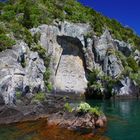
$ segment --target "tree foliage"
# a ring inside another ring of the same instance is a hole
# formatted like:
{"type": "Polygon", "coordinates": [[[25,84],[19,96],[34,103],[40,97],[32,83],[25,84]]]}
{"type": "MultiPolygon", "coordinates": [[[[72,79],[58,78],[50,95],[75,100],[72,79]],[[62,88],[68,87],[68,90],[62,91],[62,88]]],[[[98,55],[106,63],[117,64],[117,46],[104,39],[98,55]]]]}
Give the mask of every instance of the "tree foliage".
{"type": "Polygon", "coordinates": [[[122,41],[128,42],[135,46],[139,49],[140,47],[140,37],[136,35],[134,31],[131,29],[127,27],[125,27],[115,20],[104,16],[100,13],[99,13],[88,7],[86,7],[81,4],[75,0],[32,0],[34,1],[26,0],[9,0],[6,4],[2,3],[0,3],[0,8],[2,11],[0,15],[0,20],[8,23],[9,24],[15,23],[16,22],[22,26],[29,29],[30,28],[38,26],[40,24],[51,24],[54,19],[58,19],[62,21],[64,20],[68,20],[73,22],[88,23],[91,25],[96,34],[97,35],[101,35],[103,31],[107,28],[109,29],[112,34],[113,37],[119,40],[124,40],[122,41]]]}

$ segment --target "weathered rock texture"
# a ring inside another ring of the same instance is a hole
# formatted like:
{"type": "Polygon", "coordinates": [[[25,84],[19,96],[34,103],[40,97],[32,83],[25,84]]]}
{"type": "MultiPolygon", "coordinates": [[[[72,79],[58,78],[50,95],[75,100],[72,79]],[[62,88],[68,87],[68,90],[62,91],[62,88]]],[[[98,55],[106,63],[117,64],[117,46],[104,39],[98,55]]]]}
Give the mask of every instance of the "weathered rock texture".
{"type": "Polygon", "coordinates": [[[18,42],[16,46],[14,46],[12,50],[6,50],[5,52],[1,52],[0,55],[0,103],[11,104],[12,104],[15,102],[16,94],[19,90],[19,94],[23,94],[32,93],[36,92],[37,90],[44,89],[43,74],[45,71],[44,63],[42,59],[41,60],[36,52],[34,52],[30,51],[26,43],[22,42],[18,42]],[[25,67],[24,69],[21,65],[22,61],[25,61],[25,67]]]}
{"type": "Polygon", "coordinates": [[[115,94],[119,96],[125,96],[134,97],[138,97],[139,95],[139,88],[137,84],[135,84],[137,83],[133,81],[128,77],[125,78],[118,83],[118,85],[116,85],[113,89],[115,94]]]}
{"type": "MultiPolygon", "coordinates": [[[[33,36],[36,32],[41,34],[39,41],[40,44],[46,49],[46,53],[51,57],[50,66],[51,73],[50,80],[53,86],[53,91],[56,93],[61,93],[69,95],[80,95],[86,93],[87,83],[87,73],[94,68],[98,68],[103,73],[113,78],[118,78],[122,73],[124,69],[121,59],[117,56],[115,52],[119,51],[126,57],[127,57],[133,54],[134,58],[139,65],[140,61],[140,53],[137,49],[134,53],[132,52],[132,47],[127,43],[112,39],[112,37],[107,29],[100,38],[94,35],[89,37],[89,33],[93,32],[88,24],[77,24],[66,22],[62,22],[56,21],[51,25],[42,25],[36,28],[30,29],[33,36]]],[[[17,41],[17,44],[11,50],[7,50],[0,53],[0,103],[11,104],[15,102],[15,96],[17,91],[20,91],[22,95],[30,94],[30,95],[44,89],[43,73],[45,72],[45,67],[42,59],[40,59],[37,52],[32,52],[27,45],[27,44],[22,41],[17,41]]],[[[138,95],[139,87],[129,78],[129,80],[125,77],[120,80],[121,86],[116,85],[113,91],[117,91],[117,95],[132,95],[138,95]],[[134,94],[132,93],[135,88],[136,93],[134,94]]]]}
{"type": "Polygon", "coordinates": [[[51,76],[51,80],[54,86],[54,91],[57,93],[74,93],[78,94],[78,93],[82,94],[85,93],[87,86],[86,71],[86,67],[93,67],[94,56],[93,55],[92,51],[89,51],[89,48],[92,48],[91,43],[85,43],[85,35],[91,30],[89,25],[85,24],[74,24],[66,22],[62,23],[57,22],[59,23],[55,23],[54,22],[55,26],[51,26],[45,25],[40,26],[31,30],[32,34],[36,34],[34,33],[40,32],[41,34],[40,42],[43,47],[47,49],[49,54],[51,54],[51,70],[52,74],[51,76]],[[87,44],[88,44],[87,49],[86,46],[87,44]]]}
{"type": "MultiPolygon", "coordinates": [[[[30,121],[46,118],[48,126],[49,125],[54,125],[52,124],[68,129],[75,130],[79,131],[83,129],[86,130],[86,129],[89,130],[90,133],[98,127],[106,127],[107,120],[105,115],[104,114],[100,115],[99,116],[92,113],[78,113],[77,111],[69,112],[63,108],[66,102],[70,101],[70,99],[66,100],[61,96],[48,95],[46,101],[39,104],[30,105],[22,106],[23,105],[15,106],[8,106],[6,105],[0,106],[0,124],[7,124],[19,122],[30,121]],[[50,101],[51,99],[51,103],[50,101]]],[[[72,104],[75,106],[75,105],[73,102],[72,104]]]]}

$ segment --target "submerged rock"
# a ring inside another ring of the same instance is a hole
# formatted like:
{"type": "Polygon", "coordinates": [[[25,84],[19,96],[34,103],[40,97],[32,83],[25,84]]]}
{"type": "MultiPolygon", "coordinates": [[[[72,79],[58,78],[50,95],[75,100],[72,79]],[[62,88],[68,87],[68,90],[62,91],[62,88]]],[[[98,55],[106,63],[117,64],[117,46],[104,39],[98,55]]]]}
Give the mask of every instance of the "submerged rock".
{"type": "Polygon", "coordinates": [[[60,96],[56,95],[57,96],[52,95],[48,95],[46,101],[38,104],[21,105],[20,104],[17,106],[9,106],[3,105],[5,106],[0,106],[0,124],[8,124],[12,123],[30,121],[37,120],[40,118],[47,118],[47,124],[50,125],[56,125],[62,127],[60,128],[65,128],[67,129],[82,132],[80,131],[84,130],[91,133],[92,132],[98,127],[106,127],[107,120],[105,116],[106,115],[100,114],[102,115],[96,115],[92,113],[87,112],[85,113],[80,113],[75,110],[71,112],[70,112],[64,108],[66,102],[71,100],[67,99],[67,100],[60,96]]]}

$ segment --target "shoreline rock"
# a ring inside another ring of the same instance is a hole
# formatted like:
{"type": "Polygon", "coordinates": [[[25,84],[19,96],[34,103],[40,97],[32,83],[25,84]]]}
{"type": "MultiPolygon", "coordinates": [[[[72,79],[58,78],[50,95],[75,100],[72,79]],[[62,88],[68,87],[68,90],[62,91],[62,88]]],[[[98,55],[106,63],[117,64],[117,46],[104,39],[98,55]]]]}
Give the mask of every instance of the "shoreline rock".
{"type": "Polygon", "coordinates": [[[29,121],[38,121],[36,120],[47,118],[47,121],[49,125],[56,125],[66,129],[81,132],[79,131],[84,130],[91,133],[94,129],[102,127],[106,127],[107,120],[105,116],[106,115],[98,116],[94,115],[96,114],[86,113],[82,113],[82,114],[75,111],[71,112],[68,112],[68,111],[64,109],[64,106],[65,102],[63,98],[59,97],[50,97],[46,102],[33,105],[21,106],[11,106],[3,105],[5,106],[0,106],[0,125],[4,125],[8,124],[19,123],[29,121]],[[51,100],[50,104],[49,101],[49,100],[51,100]]]}

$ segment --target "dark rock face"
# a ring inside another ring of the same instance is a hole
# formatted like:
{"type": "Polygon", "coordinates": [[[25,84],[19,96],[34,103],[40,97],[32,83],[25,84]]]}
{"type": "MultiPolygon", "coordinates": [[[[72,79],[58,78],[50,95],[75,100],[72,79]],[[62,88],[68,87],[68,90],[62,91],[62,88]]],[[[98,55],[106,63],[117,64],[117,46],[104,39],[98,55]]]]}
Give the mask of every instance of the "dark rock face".
{"type": "Polygon", "coordinates": [[[132,51],[132,46],[129,45],[129,44],[122,41],[114,40],[115,43],[119,51],[121,51],[124,55],[128,57],[129,56],[131,55],[132,51]]]}

